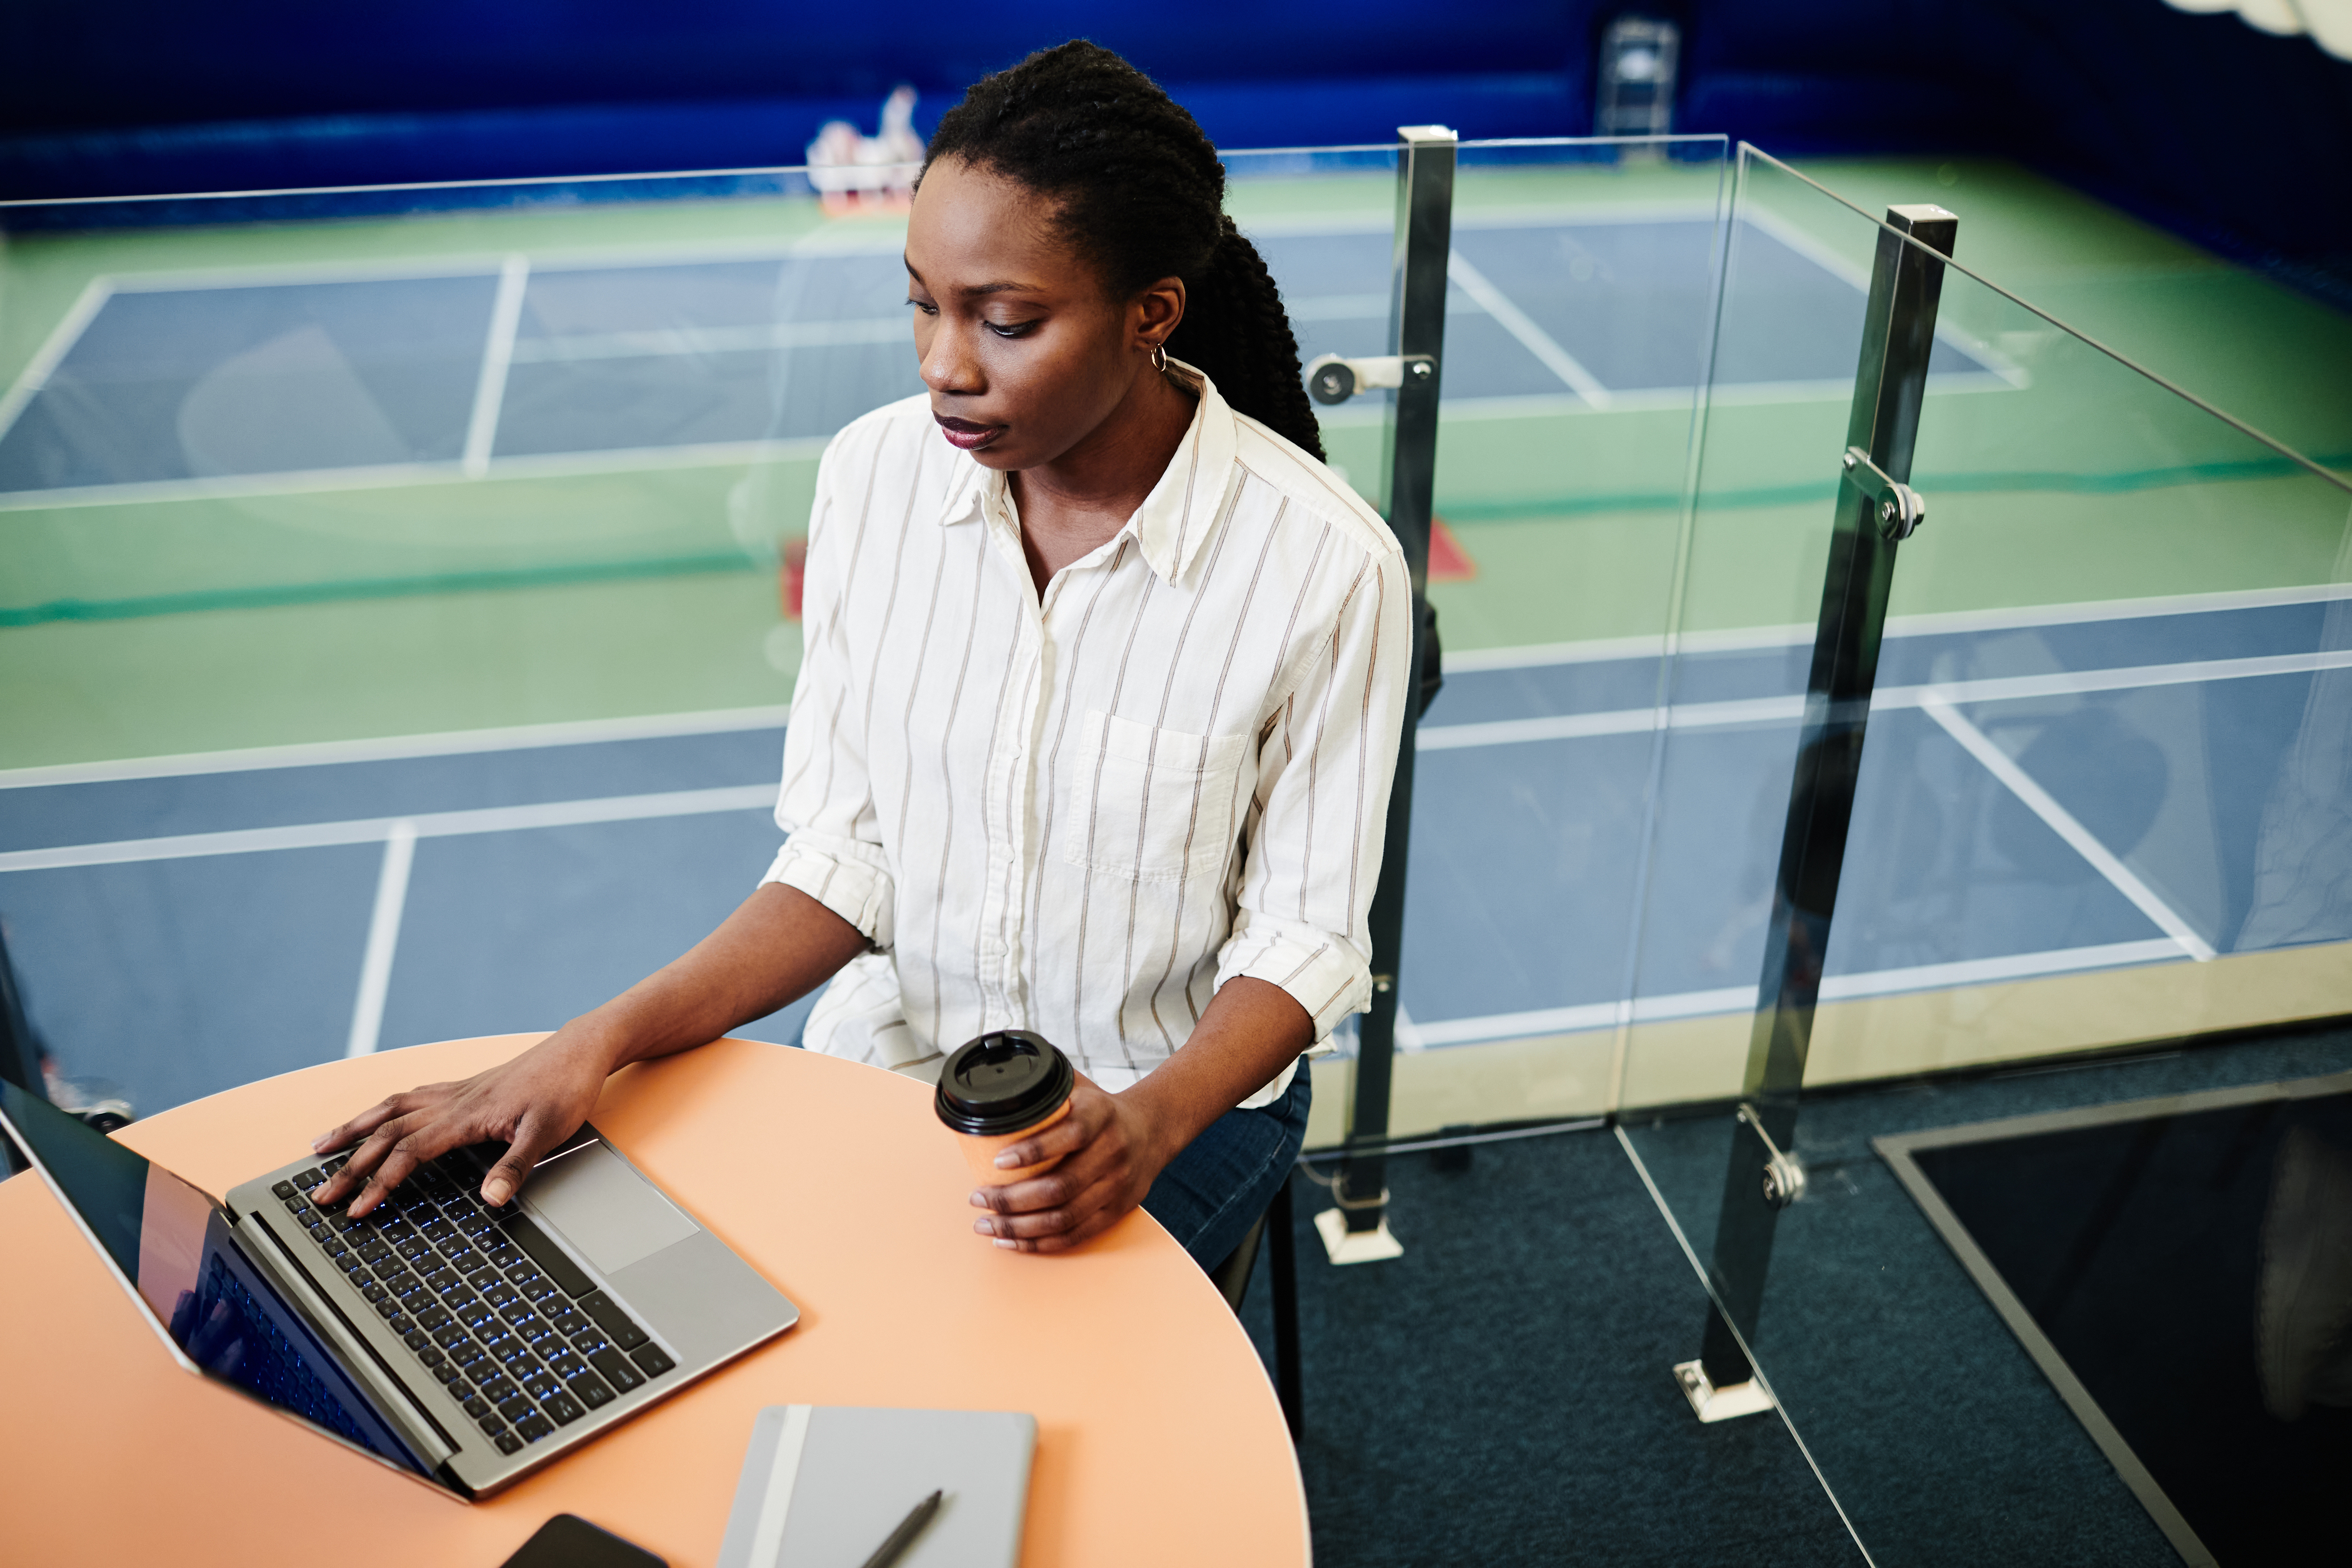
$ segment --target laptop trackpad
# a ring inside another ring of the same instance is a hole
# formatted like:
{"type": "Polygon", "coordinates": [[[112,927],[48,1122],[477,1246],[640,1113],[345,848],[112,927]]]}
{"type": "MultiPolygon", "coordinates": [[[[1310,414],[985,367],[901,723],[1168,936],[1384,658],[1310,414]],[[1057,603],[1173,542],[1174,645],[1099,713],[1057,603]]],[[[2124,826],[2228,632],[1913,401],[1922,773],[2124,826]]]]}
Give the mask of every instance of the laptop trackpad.
{"type": "Polygon", "coordinates": [[[526,1183],[520,1202],[534,1216],[561,1232],[596,1268],[608,1275],[695,1233],[700,1228],[602,1142],[582,1145],[539,1165],[526,1183]]]}

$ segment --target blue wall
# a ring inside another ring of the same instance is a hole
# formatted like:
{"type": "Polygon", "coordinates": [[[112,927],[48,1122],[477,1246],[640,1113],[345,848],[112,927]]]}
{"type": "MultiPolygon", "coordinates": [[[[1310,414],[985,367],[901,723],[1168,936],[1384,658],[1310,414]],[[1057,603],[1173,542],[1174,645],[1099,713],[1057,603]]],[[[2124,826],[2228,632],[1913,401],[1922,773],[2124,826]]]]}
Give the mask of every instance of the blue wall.
{"type": "MultiPolygon", "coordinates": [[[[1206,0],[1154,8],[1038,0],[992,9],[778,5],[741,0],[415,0],[374,8],[275,0],[15,0],[0,13],[0,194],[17,198],[794,163],[820,122],[837,114],[870,122],[880,96],[900,79],[921,88],[926,127],[968,81],[1040,45],[1084,34],[1121,50],[1165,82],[1228,147],[1385,139],[1398,122],[1444,121],[1474,136],[1582,133],[1591,130],[1593,41],[1619,2],[1513,0],[1447,5],[1385,0],[1206,0]]],[[[1675,0],[1645,9],[1677,16],[1686,27],[1680,129],[1727,132],[1779,152],[1982,152],[2017,156],[2240,256],[2352,263],[2352,69],[2303,39],[2268,37],[2228,16],[2187,16],[2151,0],[1675,0]]]]}

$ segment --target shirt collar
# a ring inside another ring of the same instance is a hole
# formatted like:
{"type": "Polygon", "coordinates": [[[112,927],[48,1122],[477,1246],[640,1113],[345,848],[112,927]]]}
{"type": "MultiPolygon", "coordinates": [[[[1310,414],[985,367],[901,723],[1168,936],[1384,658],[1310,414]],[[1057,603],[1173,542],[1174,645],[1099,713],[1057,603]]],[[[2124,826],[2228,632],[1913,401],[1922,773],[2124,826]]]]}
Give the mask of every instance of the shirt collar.
{"type": "MultiPolygon", "coordinates": [[[[1122,531],[1133,536],[1142,558],[1159,576],[1172,584],[1183,576],[1209,540],[1230,481],[1238,447],[1236,416],[1209,377],[1196,368],[1171,357],[1169,368],[1195,390],[1198,399],[1192,420],[1164,473],[1122,531]]],[[[949,485],[940,520],[943,526],[982,517],[984,506],[1001,503],[1006,489],[1006,476],[960,452],[957,468],[949,485]]]]}

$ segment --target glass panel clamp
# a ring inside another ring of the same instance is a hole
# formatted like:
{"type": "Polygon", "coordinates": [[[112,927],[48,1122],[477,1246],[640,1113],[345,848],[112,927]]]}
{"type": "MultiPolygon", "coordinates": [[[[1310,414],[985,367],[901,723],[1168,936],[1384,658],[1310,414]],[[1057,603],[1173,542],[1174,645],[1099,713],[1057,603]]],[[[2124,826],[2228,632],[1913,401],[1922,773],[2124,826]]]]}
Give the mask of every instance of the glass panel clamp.
{"type": "Polygon", "coordinates": [[[1794,1156],[1780,1149],[1755,1110],[1749,1104],[1742,1103],[1738,1110],[1738,1120],[1754,1131],[1769,1155],[1761,1175],[1761,1194],[1766,1204],[1775,1209],[1785,1208],[1803,1196],[1808,1183],[1804,1170],[1794,1156]]]}
{"type": "Polygon", "coordinates": [[[1403,387],[1409,376],[1416,384],[1427,383],[1436,374],[1435,357],[1426,354],[1349,357],[1326,353],[1310,362],[1306,370],[1309,395],[1318,404],[1333,405],[1344,403],[1361,391],[1403,387]]]}
{"type": "Polygon", "coordinates": [[[1846,483],[1859,491],[1872,505],[1881,537],[1892,542],[1909,538],[1925,521],[1925,499],[1907,485],[1891,479],[1861,447],[1850,447],[1841,459],[1846,483]]]}

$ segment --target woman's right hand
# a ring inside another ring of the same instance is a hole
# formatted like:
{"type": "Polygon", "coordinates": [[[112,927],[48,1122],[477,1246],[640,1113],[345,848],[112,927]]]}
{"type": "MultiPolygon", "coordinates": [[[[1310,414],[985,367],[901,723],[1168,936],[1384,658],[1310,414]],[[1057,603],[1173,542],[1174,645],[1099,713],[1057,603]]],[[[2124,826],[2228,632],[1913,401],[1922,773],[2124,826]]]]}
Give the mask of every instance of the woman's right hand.
{"type": "Polygon", "coordinates": [[[612,1057],[583,1030],[569,1025],[508,1062],[459,1082],[431,1084],[392,1096],[314,1141],[313,1152],[324,1156],[358,1143],[346,1163],[311,1194],[316,1203],[329,1205],[355,1192],[348,1212],[362,1216],[383,1202],[419,1164],[449,1150],[490,1141],[505,1142],[509,1147],[481,1183],[482,1202],[496,1207],[511,1198],[541,1155],[572,1135],[593,1111],[612,1067],[612,1057]]]}

